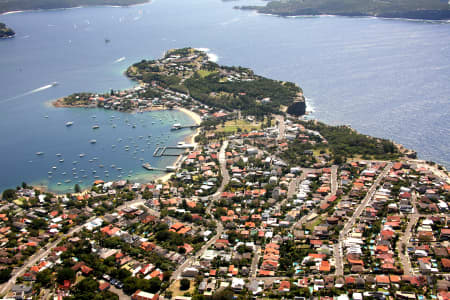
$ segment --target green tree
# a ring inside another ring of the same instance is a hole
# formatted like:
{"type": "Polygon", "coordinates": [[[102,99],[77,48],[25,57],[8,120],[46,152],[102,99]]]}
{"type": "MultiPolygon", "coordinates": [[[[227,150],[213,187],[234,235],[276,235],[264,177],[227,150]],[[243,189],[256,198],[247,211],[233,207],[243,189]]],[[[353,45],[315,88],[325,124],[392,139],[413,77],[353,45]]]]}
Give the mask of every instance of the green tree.
{"type": "Polygon", "coordinates": [[[185,291],[183,290],[188,290],[190,287],[190,280],[189,280],[185,278],[183,278],[182,280],[181,278],[180,285],[180,290],[185,291]]]}
{"type": "Polygon", "coordinates": [[[13,189],[7,189],[5,190],[4,190],[2,194],[2,198],[5,200],[13,200],[17,198],[16,191],[13,189]]]}
{"type": "Polygon", "coordinates": [[[73,281],[74,280],[76,275],[75,271],[70,268],[66,267],[62,269],[57,273],[57,282],[61,284],[63,284],[65,280],[73,281]]]}
{"type": "Polygon", "coordinates": [[[0,283],[2,283],[7,282],[10,278],[10,277],[12,270],[11,268],[4,268],[6,269],[1,269],[0,272],[0,283]]]}

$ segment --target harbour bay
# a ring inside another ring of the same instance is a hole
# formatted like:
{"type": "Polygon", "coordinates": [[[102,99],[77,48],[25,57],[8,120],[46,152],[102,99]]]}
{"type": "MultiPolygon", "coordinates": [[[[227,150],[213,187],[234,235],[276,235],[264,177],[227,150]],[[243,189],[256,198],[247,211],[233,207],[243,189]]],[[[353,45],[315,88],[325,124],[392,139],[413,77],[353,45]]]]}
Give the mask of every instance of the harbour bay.
{"type": "MultiPolygon", "coordinates": [[[[0,41],[0,62],[1,154],[0,189],[17,185],[22,182],[47,184],[50,168],[55,165],[58,171],[72,174],[72,163],[80,153],[86,153],[84,165],[75,168],[91,171],[89,185],[93,179],[90,160],[98,156],[98,163],[108,167],[114,164],[127,170],[126,178],[142,178],[144,172],[137,154],[135,159],[122,150],[112,151],[113,144],[119,147],[117,139],[131,136],[139,145],[140,150],[145,149],[146,161],[161,166],[170,164],[169,160],[151,161],[151,153],[142,140],[152,134],[152,148],[161,132],[166,134],[167,144],[173,144],[185,138],[190,131],[168,132],[174,120],[192,122],[187,116],[178,112],[154,112],[142,114],[127,114],[95,109],[70,109],[49,107],[48,101],[75,92],[130,88],[134,84],[121,74],[128,65],[145,58],[158,58],[168,49],[189,46],[211,48],[223,64],[250,67],[260,74],[273,78],[294,81],[302,87],[315,109],[313,117],[334,124],[349,124],[364,133],[392,139],[418,151],[421,158],[434,160],[449,166],[449,102],[450,49],[447,44],[450,37],[450,25],[443,22],[434,23],[364,18],[325,17],[317,18],[281,18],[234,10],[231,3],[200,1],[188,1],[181,4],[168,0],[127,8],[101,7],[51,11],[31,12],[1,16],[0,21],[8,22],[17,32],[16,39],[0,41]],[[101,125],[98,131],[92,132],[93,114],[101,125]],[[58,86],[32,92],[55,81],[60,82],[58,86]],[[112,128],[110,121],[112,114],[119,118],[116,128],[112,128]],[[126,117],[139,125],[134,128],[125,124],[126,117]],[[62,153],[65,161],[60,164],[56,153],[62,153]],[[63,125],[69,120],[75,124],[70,129],[63,125]],[[41,158],[34,154],[39,151],[46,153],[41,158]],[[98,140],[94,146],[88,142],[92,139],[98,140]],[[151,128],[152,116],[157,122],[151,128]],[[105,37],[112,41],[105,44],[105,37]]],[[[64,175],[51,181],[49,187],[62,192],[73,187],[74,181],[58,187],[56,183],[65,181],[64,175]]]]}

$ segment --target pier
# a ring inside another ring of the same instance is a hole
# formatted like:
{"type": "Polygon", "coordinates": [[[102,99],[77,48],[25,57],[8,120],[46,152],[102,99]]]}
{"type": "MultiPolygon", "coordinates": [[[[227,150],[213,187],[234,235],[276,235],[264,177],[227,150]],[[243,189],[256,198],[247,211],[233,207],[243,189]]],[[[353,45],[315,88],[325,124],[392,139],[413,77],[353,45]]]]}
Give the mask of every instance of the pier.
{"type": "Polygon", "coordinates": [[[183,148],[170,146],[165,146],[167,147],[157,147],[154,152],[153,155],[154,157],[171,156],[179,156],[183,154],[183,152],[187,149],[183,148]],[[179,153],[167,153],[167,150],[183,150],[179,153]]]}
{"type": "Polygon", "coordinates": [[[176,123],[178,124],[173,124],[172,128],[170,129],[173,130],[179,130],[187,128],[193,129],[198,128],[201,126],[196,124],[192,125],[183,125],[176,123]]]}

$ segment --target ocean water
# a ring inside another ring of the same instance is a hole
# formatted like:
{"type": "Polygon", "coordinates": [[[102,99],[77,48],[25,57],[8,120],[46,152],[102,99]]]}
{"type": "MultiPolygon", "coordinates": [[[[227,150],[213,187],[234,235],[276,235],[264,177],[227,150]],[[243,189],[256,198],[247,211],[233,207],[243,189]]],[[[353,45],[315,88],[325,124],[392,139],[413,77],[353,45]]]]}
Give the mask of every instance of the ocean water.
{"type": "MultiPolygon", "coordinates": [[[[151,127],[151,116],[158,120],[161,112],[133,115],[114,114],[122,119],[114,129],[110,124],[111,111],[52,108],[47,101],[75,92],[86,91],[100,92],[131,87],[134,83],[122,75],[127,66],[142,59],[159,58],[167,49],[185,47],[209,48],[210,57],[224,65],[239,65],[252,68],[259,74],[276,79],[294,81],[302,87],[308,100],[311,117],[333,124],[347,124],[364,133],[394,140],[418,151],[420,158],[430,159],[450,167],[450,83],[450,24],[446,22],[434,22],[379,19],[375,18],[317,17],[284,18],[258,14],[254,12],[234,10],[233,6],[249,2],[223,2],[216,0],[156,1],[147,4],[123,8],[111,7],[96,7],[19,13],[0,16],[0,21],[9,24],[17,33],[16,39],[0,40],[0,189],[17,185],[23,181],[47,184],[54,189],[63,190],[73,186],[73,180],[64,187],[65,175],[47,176],[52,166],[63,172],[55,154],[59,152],[66,156],[63,165],[71,163],[81,153],[86,153],[84,171],[90,167],[89,159],[97,156],[103,166],[123,165],[127,178],[141,178],[143,170],[139,158],[130,158],[130,154],[110,149],[118,138],[166,134],[173,144],[190,132],[168,132],[173,118],[181,121],[182,114],[175,112],[163,112],[167,115],[158,126],[151,127]],[[91,130],[94,113],[103,125],[95,132],[91,130]],[[140,125],[133,129],[122,121],[128,117],[140,125]],[[74,127],[63,126],[66,121],[75,121],[74,127]],[[91,146],[89,139],[97,139],[97,144],[91,146]],[[35,157],[38,151],[46,152],[42,157],[35,157]],[[58,86],[48,87],[54,81],[60,82],[58,86]]],[[[153,161],[146,148],[145,160],[153,164],[167,165],[169,161],[153,161]]]]}

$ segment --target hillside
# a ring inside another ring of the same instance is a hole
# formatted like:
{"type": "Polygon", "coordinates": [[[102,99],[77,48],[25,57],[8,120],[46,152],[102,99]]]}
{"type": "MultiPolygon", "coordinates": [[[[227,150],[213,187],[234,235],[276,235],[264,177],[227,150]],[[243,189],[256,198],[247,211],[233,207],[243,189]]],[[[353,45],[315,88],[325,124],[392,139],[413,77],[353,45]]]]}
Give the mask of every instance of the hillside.
{"type": "Polygon", "coordinates": [[[354,16],[371,16],[395,18],[426,19],[435,20],[446,19],[450,19],[450,11],[448,2],[443,0],[388,0],[384,1],[376,0],[288,0],[286,1],[271,1],[265,6],[248,6],[236,7],[243,9],[254,9],[261,13],[273,14],[283,16],[308,15],[331,15],[354,16]]]}
{"type": "Polygon", "coordinates": [[[47,9],[69,8],[81,6],[111,5],[122,6],[130,5],[148,2],[148,0],[0,0],[0,13],[12,11],[28,10],[47,9]]]}
{"type": "Polygon", "coordinates": [[[144,60],[131,66],[127,71],[127,75],[136,80],[185,93],[189,93],[192,97],[210,106],[231,111],[238,109],[245,115],[253,115],[259,117],[272,113],[281,113],[281,106],[291,106],[295,101],[296,109],[293,110],[296,115],[304,114],[304,100],[302,91],[295,83],[274,80],[256,75],[252,70],[241,67],[231,67],[221,66],[213,62],[209,61],[206,53],[192,48],[170,50],[162,59],[149,61],[144,60]]]}

